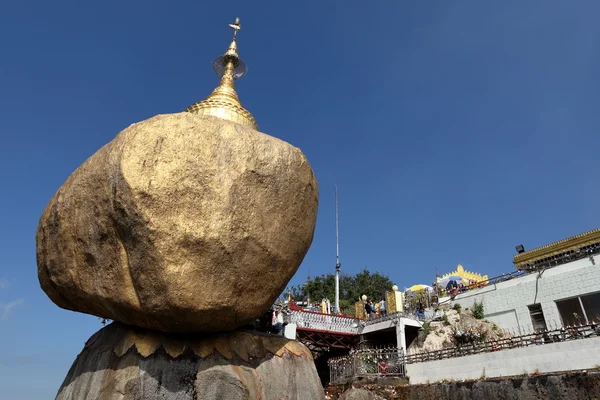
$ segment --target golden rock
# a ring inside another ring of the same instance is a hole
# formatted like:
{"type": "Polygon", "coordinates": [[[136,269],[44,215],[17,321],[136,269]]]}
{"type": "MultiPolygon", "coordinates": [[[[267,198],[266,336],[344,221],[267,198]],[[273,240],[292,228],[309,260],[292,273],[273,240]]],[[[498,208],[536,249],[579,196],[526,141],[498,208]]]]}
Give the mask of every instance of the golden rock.
{"type": "MultiPolygon", "coordinates": [[[[51,300],[62,308],[87,313],[137,326],[171,332],[228,331],[250,322],[265,312],[285,287],[299,266],[312,241],[318,204],[318,187],[312,169],[301,151],[287,143],[246,126],[212,116],[184,112],[157,116],[130,126],[81,165],[67,180],[50,201],[41,218],[37,232],[37,259],[40,284],[51,300]]],[[[149,344],[147,352],[155,347],[149,344]]]]}

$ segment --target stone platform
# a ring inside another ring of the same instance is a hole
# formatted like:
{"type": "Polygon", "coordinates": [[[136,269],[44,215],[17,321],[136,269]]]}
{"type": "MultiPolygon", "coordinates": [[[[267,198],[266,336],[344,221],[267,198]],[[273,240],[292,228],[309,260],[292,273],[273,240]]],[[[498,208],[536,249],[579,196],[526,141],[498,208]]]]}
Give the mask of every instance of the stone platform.
{"type": "Polygon", "coordinates": [[[242,331],[212,335],[176,335],[141,329],[113,322],[92,336],[76,359],[58,392],[57,399],[63,400],[108,399],[114,400],[137,399],[196,400],[202,399],[243,400],[257,399],[316,400],[324,399],[324,393],[310,351],[298,342],[274,336],[242,331]]]}

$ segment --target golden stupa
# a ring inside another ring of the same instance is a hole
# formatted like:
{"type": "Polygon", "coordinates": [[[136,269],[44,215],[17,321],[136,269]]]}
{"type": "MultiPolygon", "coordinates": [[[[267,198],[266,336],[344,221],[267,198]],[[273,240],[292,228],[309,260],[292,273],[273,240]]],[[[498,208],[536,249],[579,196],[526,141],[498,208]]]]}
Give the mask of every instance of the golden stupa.
{"type": "Polygon", "coordinates": [[[213,62],[213,68],[217,74],[221,77],[220,83],[206,99],[189,106],[186,110],[187,112],[218,117],[227,120],[258,130],[258,126],[256,121],[252,114],[243,107],[240,102],[234,86],[234,80],[242,77],[246,71],[246,67],[244,62],[240,58],[237,51],[237,32],[241,27],[239,18],[236,18],[235,23],[229,25],[234,31],[233,39],[227,51],[213,62]]]}

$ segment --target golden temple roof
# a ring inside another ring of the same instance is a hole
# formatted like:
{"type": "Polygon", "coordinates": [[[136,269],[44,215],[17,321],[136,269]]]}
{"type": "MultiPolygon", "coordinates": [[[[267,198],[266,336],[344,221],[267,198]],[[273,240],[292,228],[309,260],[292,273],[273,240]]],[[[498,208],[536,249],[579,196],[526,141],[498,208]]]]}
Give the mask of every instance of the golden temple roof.
{"type": "Polygon", "coordinates": [[[488,275],[483,275],[470,271],[465,270],[461,264],[458,264],[457,269],[454,271],[445,274],[441,277],[436,279],[438,282],[443,279],[452,276],[458,276],[466,280],[474,282],[481,283],[487,282],[488,278],[488,275]]]}
{"type": "Polygon", "coordinates": [[[600,228],[568,238],[518,254],[514,255],[513,264],[518,267],[527,264],[573,250],[579,249],[588,245],[600,242],[600,228]]]}
{"type": "Polygon", "coordinates": [[[234,86],[234,80],[242,77],[246,71],[246,66],[239,56],[237,50],[237,32],[241,27],[239,18],[236,18],[235,24],[228,24],[234,31],[233,39],[225,53],[213,61],[213,68],[217,74],[221,76],[220,83],[207,98],[188,107],[185,111],[202,115],[210,115],[234,122],[258,130],[258,125],[252,114],[243,107],[240,102],[234,86]]]}

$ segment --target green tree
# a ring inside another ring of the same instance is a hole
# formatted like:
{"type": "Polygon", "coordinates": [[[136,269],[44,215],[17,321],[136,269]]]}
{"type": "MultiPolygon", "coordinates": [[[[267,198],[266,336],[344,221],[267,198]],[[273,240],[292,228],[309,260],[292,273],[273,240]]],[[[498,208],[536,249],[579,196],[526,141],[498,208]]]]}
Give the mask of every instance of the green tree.
{"type": "MultiPolygon", "coordinates": [[[[391,291],[393,284],[389,278],[377,272],[372,273],[364,268],[363,270],[355,275],[341,274],[340,279],[340,307],[343,312],[347,314],[354,314],[354,303],[360,299],[362,295],[366,295],[370,299],[377,301],[381,300],[387,291],[391,291]]],[[[329,299],[333,303],[335,299],[335,275],[330,273],[321,275],[313,278],[309,277],[303,284],[286,289],[283,295],[285,298],[289,293],[296,301],[305,301],[309,296],[311,301],[318,302],[325,298],[329,299]]]]}

